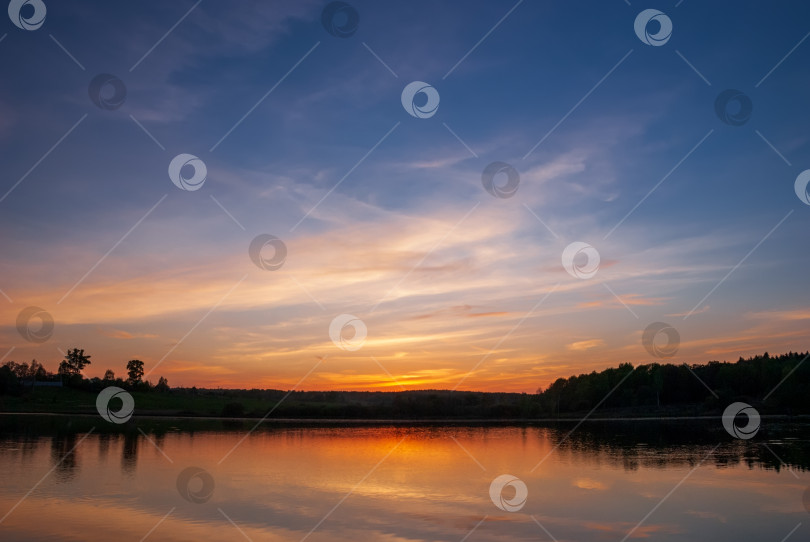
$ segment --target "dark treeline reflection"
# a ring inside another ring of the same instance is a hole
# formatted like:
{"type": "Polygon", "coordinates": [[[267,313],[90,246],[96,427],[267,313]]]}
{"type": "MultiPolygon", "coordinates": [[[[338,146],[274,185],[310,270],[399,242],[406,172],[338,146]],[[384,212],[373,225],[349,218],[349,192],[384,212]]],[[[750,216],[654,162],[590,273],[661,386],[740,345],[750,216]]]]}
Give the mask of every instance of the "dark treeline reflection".
{"type": "Polygon", "coordinates": [[[76,474],[79,467],[79,451],[77,447],[78,438],[77,434],[71,432],[58,434],[52,437],[51,444],[51,460],[56,466],[56,476],[62,481],[70,481],[76,474]]]}
{"type": "Polygon", "coordinates": [[[108,456],[111,443],[119,437],[115,434],[105,433],[100,433],[97,438],[98,444],[98,452],[100,460],[105,460],[108,456]]]}
{"type": "Polygon", "coordinates": [[[627,421],[586,422],[573,431],[574,424],[558,424],[541,430],[541,435],[557,448],[556,454],[574,456],[579,461],[603,462],[622,466],[629,471],[641,468],[661,468],[680,464],[695,465],[701,461],[721,467],[728,467],[743,464],[750,468],[763,468],[778,471],[787,468],[795,470],[810,470],[810,425],[765,419],[761,429],[753,439],[746,441],[732,438],[723,430],[719,420],[627,421]]]}
{"type": "Polygon", "coordinates": [[[124,440],[122,448],[121,465],[122,471],[128,474],[132,474],[135,472],[137,464],[139,449],[139,442],[142,437],[139,433],[128,432],[124,434],[124,440]]]}
{"type": "MultiPolygon", "coordinates": [[[[554,422],[517,425],[487,424],[447,424],[397,425],[396,430],[415,439],[450,437],[460,432],[485,439],[492,431],[512,428],[521,432],[525,439],[541,439],[558,458],[594,464],[604,463],[630,470],[697,464],[701,461],[721,467],[744,465],[750,468],[810,470],[810,423],[793,421],[783,418],[764,418],[759,433],[750,441],[734,439],[726,433],[718,419],[664,420],[586,421],[578,426],[573,422],[554,422]]],[[[100,460],[114,457],[112,453],[120,454],[121,471],[132,476],[137,472],[139,454],[153,450],[153,444],[147,441],[145,435],[162,448],[168,440],[178,435],[186,439],[205,439],[213,436],[232,435],[235,441],[253,426],[248,422],[217,420],[149,420],[118,426],[97,427],[93,418],[82,419],[48,416],[0,417],[0,458],[30,454],[32,448],[50,439],[50,458],[61,480],[69,481],[81,466],[81,451],[96,446],[100,460]]],[[[323,427],[340,427],[350,437],[354,426],[345,424],[275,425],[260,426],[256,433],[307,432],[323,427]]],[[[392,425],[379,426],[381,434],[389,433],[392,425]]],[[[362,425],[365,432],[377,426],[362,425]]]]}

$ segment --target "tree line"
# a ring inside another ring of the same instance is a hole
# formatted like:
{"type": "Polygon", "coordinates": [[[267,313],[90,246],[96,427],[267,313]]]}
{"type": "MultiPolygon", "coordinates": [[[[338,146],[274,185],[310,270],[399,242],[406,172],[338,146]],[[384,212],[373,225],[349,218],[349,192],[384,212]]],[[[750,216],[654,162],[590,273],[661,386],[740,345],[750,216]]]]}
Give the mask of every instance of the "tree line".
{"type": "Polygon", "coordinates": [[[84,379],[82,372],[91,360],[83,351],[75,348],[67,352],[55,375],[34,360],[31,364],[8,362],[0,367],[0,394],[23,394],[32,380],[61,380],[65,386],[95,392],[111,384],[134,391],[160,391],[165,393],[153,408],[184,415],[217,415],[229,417],[261,417],[272,408],[275,418],[406,419],[450,418],[455,419],[517,419],[579,417],[595,409],[603,416],[674,416],[719,414],[732,402],[741,401],[751,404],[764,414],[810,414],[810,352],[771,356],[767,353],[732,362],[713,361],[703,364],[652,363],[635,366],[627,362],[604,370],[559,379],[533,394],[438,390],[378,391],[285,391],[277,389],[239,389],[169,388],[167,380],[161,377],[156,385],[143,381],[144,363],[136,359],[126,362],[126,379],[118,378],[108,369],[103,378],[84,379]]]}
{"type": "Polygon", "coordinates": [[[759,407],[766,412],[793,413],[810,413],[810,352],[789,353],[773,357],[766,353],[745,359],[741,357],[736,363],[713,361],[703,364],[663,364],[655,363],[637,366],[627,363],[601,371],[558,379],[544,390],[537,389],[542,411],[548,414],[587,411],[598,405],[602,408],[647,410],[651,408],[660,410],[691,405],[697,413],[723,408],[734,401],[743,401],[759,407]]]}
{"type": "Polygon", "coordinates": [[[148,391],[153,389],[157,391],[169,391],[169,386],[166,378],[160,377],[157,385],[143,380],[144,372],[144,362],[137,359],[129,360],[126,364],[126,378],[118,378],[112,369],[106,370],[103,378],[85,378],[82,373],[87,366],[91,364],[91,356],[85,353],[84,349],[74,348],[68,350],[64,357],[60,362],[56,373],[50,372],[39,362],[35,358],[30,364],[10,361],[0,366],[0,394],[17,394],[28,388],[32,388],[36,382],[57,382],[68,387],[96,391],[112,385],[135,391],[148,391]]]}

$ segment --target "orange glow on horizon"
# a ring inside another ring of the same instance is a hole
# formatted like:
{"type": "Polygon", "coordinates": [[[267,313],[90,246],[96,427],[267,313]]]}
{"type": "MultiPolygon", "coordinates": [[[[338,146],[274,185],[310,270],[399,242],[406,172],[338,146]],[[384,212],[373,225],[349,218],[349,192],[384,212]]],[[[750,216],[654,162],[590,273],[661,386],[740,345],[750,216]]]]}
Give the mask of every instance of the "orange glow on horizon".
{"type": "Polygon", "coordinates": [[[660,320],[678,324],[681,340],[677,357],[663,361],[701,363],[758,354],[805,350],[808,311],[799,306],[747,312],[730,327],[719,311],[706,304],[690,316],[666,307],[678,300],[655,291],[636,290],[637,276],[656,276],[666,262],[633,262],[632,273],[617,260],[604,261],[599,277],[611,284],[621,301],[595,282],[572,279],[560,266],[556,252],[527,256],[522,247],[511,245],[507,233],[516,227],[513,214],[501,208],[481,208],[461,232],[446,233],[457,217],[433,215],[418,219],[389,213],[371,228],[348,222],[297,239],[295,255],[277,272],[260,271],[243,255],[228,254],[217,260],[207,257],[174,268],[163,265],[160,253],[145,257],[144,272],[135,272],[125,256],[113,257],[57,304],[74,285],[72,277],[86,271],[79,267],[54,278],[49,269],[37,270],[9,294],[15,303],[0,304],[0,320],[14,323],[24,304],[40,306],[50,312],[56,324],[53,338],[42,344],[26,343],[11,325],[0,333],[0,347],[9,361],[26,362],[36,359],[54,372],[67,348],[82,347],[93,357],[85,376],[101,377],[108,368],[123,376],[127,359],[143,359],[149,380],[167,377],[171,386],[324,390],[452,389],[533,393],[558,379],[628,363],[636,365],[657,362],[641,345],[642,322],[660,320]],[[342,312],[364,321],[368,331],[361,348],[347,352],[328,335],[331,321],[342,312]],[[443,238],[441,247],[418,267],[426,245],[443,238]]]}

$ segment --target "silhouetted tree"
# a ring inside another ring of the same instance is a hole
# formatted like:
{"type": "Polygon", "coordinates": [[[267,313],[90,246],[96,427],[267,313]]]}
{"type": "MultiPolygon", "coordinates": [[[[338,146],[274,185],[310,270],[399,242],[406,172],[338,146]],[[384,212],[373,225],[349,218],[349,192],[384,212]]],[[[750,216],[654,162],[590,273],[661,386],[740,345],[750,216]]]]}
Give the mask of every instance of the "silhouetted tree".
{"type": "Polygon", "coordinates": [[[33,359],[30,366],[28,370],[28,378],[35,380],[42,380],[48,377],[48,373],[44,366],[35,359],[33,359]]]}
{"type": "Polygon", "coordinates": [[[109,369],[108,368],[105,372],[103,379],[104,382],[107,383],[115,381],[115,375],[113,370],[109,369]]]}
{"type": "Polygon", "coordinates": [[[142,378],[144,374],[144,364],[142,361],[135,359],[128,361],[126,367],[128,375],[128,381],[132,386],[136,386],[142,383],[142,378]]]}
{"type": "Polygon", "coordinates": [[[0,395],[10,394],[17,391],[18,385],[18,379],[8,364],[0,366],[0,395]]]}
{"type": "Polygon", "coordinates": [[[19,363],[12,361],[7,362],[6,365],[17,378],[21,380],[41,380],[47,377],[48,373],[41,364],[35,359],[32,361],[30,366],[26,363],[19,363]]]}
{"type": "Polygon", "coordinates": [[[165,392],[169,391],[169,387],[167,379],[161,376],[157,384],[154,389],[157,391],[161,392],[165,392]]]}
{"type": "Polygon", "coordinates": [[[90,360],[90,356],[85,354],[83,349],[74,348],[66,353],[65,359],[60,362],[58,373],[70,383],[81,382],[81,372],[87,365],[91,364],[90,360]]]}
{"type": "Polygon", "coordinates": [[[28,371],[28,365],[25,363],[18,363],[14,361],[9,361],[4,365],[17,379],[21,379],[26,378],[28,371]]]}

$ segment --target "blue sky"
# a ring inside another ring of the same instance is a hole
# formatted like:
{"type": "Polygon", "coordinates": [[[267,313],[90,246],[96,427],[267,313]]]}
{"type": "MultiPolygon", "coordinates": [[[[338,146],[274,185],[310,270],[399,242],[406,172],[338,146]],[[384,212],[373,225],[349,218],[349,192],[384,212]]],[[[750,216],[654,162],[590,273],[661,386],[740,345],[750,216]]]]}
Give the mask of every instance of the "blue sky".
{"type": "Polygon", "coordinates": [[[666,321],[681,334],[677,361],[695,362],[807,348],[806,234],[810,210],[793,192],[794,180],[807,164],[810,43],[806,43],[808,7],[796,2],[517,2],[351,2],[360,24],[351,38],[332,37],[320,22],[326,2],[217,2],[59,3],[46,1],[48,17],[40,28],[28,32],[7,21],[0,27],[0,149],[0,252],[0,288],[3,292],[0,354],[22,362],[34,357],[55,368],[61,350],[78,345],[96,355],[91,375],[138,357],[176,384],[292,387],[322,357],[327,357],[301,384],[303,388],[447,387],[533,391],[554,378],[622,362],[655,362],[639,341],[648,323],[666,321]],[[186,192],[174,187],[166,172],[171,159],[183,152],[199,157],[209,171],[202,189],[186,192]],[[277,272],[257,268],[246,254],[251,239],[266,232],[284,240],[289,256],[277,272]],[[55,319],[54,335],[43,343],[26,342],[14,327],[18,313],[31,304],[46,309],[55,319]],[[572,278],[560,263],[564,247],[578,240],[596,248],[602,261],[593,279],[572,278]],[[411,81],[424,81],[439,91],[440,107],[431,118],[413,118],[403,109],[400,94],[411,81]],[[518,192],[509,199],[494,198],[482,187],[482,170],[495,160],[509,163],[521,174],[518,192]],[[652,7],[672,20],[673,34],[663,46],[648,46],[633,32],[636,15],[652,7]],[[329,338],[329,323],[340,314],[353,314],[369,328],[361,350],[344,351],[329,338]],[[112,111],[94,106],[87,85],[100,72],[117,76],[127,88],[124,104],[112,111]],[[728,88],[749,96],[754,112],[742,126],[728,126],[715,114],[715,98],[728,88]]]}

